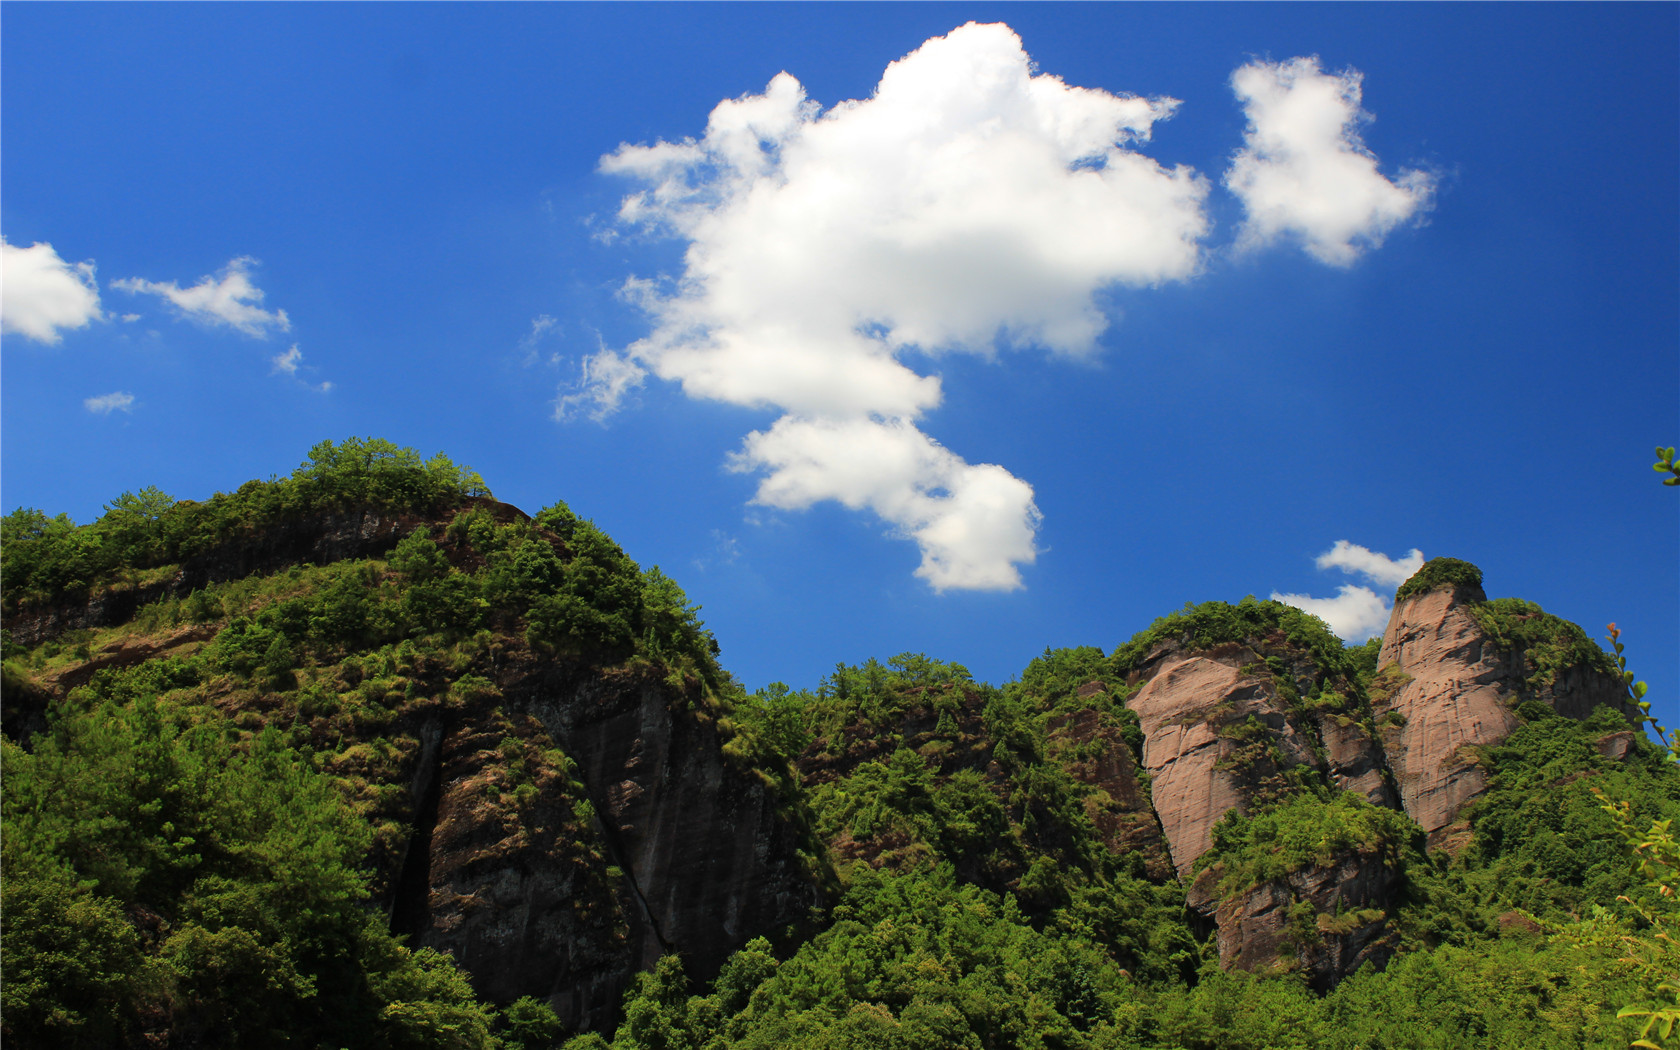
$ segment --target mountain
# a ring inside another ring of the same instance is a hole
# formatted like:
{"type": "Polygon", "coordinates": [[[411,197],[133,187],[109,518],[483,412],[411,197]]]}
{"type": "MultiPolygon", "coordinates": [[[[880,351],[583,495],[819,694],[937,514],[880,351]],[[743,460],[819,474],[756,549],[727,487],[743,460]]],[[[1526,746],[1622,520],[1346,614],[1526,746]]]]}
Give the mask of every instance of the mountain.
{"type": "Polygon", "coordinates": [[[1680,777],[1641,733],[1618,668],[1579,628],[1519,599],[1487,599],[1474,565],[1436,558],[1400,588],[1383,638],[1347,648],[1316,619],[1277,602],[1202,603],[1165,616],[1115,648],[1050,649],[1000,688],[923,653],[839,667],[812,688],[745,691],[718,663],[718,646],[674,580],[634,564],[611,539],[558,503],[533,515],[496,501],[472,471],[370,438],[320,444],[294,473],[192,503],[143,489],[84,527],[28,509],[5,517],[0,551],[4,629],[3,1034],[17,1046],[524,1046],[709,1047],[760,1046],[1621,1046],[1633,1037],[1617,1006],[1645,1000],[1662,942],[1640,931],[1673,909],[1626,857],[1605,799],[1626,801],[1635,823],[1680,815],[1680,777]]]}

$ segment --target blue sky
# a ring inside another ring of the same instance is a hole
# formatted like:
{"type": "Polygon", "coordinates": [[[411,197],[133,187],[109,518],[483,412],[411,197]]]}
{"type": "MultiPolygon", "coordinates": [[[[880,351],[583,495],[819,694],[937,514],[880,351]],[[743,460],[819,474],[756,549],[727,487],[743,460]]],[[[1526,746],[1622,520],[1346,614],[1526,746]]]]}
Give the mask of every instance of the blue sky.
{"type": "Polygon", "coordinates": [[[1648,470],[1652,445],[1680,441],[1680,6],[1642,5],[74,5],[0,4],[0,230],[8,247],[0,363],[0,501],[93,519],[117,493],[151,484],[188,499],[293,468],[319,439],[375,435],[472,464],[501,498],[532,511],[560,498],[687,588],[745,683],[812,685],[836,663],[924,650],[1001,683],[1048,645],[1114,645],[1186,601],[1292,594],[1357,636],[1375,622],[1413,550],[1476,561],[1492,595],[1529,598],[1599,634],[1614,619],[1668,720],[1680,720],[1680,499],[1648,470]]]}

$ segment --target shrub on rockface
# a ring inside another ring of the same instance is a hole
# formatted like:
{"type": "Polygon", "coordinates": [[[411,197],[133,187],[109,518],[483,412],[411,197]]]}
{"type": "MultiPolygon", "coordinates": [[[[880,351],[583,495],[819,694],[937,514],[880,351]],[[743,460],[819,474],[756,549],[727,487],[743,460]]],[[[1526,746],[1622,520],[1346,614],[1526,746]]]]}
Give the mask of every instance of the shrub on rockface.
{"type": "Polygon", "coordinates": [[[1416,595],[1425,593],[1446,586],[1468,586],[1481,587],[1483,579],[1481,571],[1478,567],[1468,562],[1448,557],[1439,557],[1428,561],[1398,588],[1395,598],[1396,604],[1416,595]]]}
{"type": "Polygon", "coordinates": [[[218,493],[205,501],[177,500],[154,487],[118,496],[93,523],[77,527],[66,514],[50,518],[40,511],[22,507],[0,519],[0,586],[7,610],[26,602],[52,602],[133,576],[140,570],[178,562],[230,541],[308,514],[365,506],[393,512],[435,513],[472,497],[490,495],[480,475],[440,454],[428,459],[382,439],[352,437],[339,444],[321,441],[290,477],[248,482],[232,493],[218,493]]]}
{"type": "Polygon", "coordinates": [[[1297,794],[1269,809],[1246,816],[1233,809],[1212,830],[1212,849],[1196,861],[1198,870],[1217,862],[1223,866],[1219,894],[1226,895],[1299,871],[1328,866],[1350,851],[1379,854],[1386,863],[1398,866],[1407,848],[1420,845],[1421,829],[1401,812],[1372,804],[1360,794],[1345,792],[1327,798],[1311,793],[1297,794]]]}
{"type": "Polygon", "coordinates": [[[1343,644],[1320,619],[1285,603],[1254,598],[1251,594],[1235,605],[1217,601],[1204,602],[1156,619],[1150,626],[1116,648],[1111,658],[1117,673],[1124,674],[1138,668],[1158,645],[1172,639],[1181,639],[1192,649],[1209,649],[1224,643],[1244,643],[1264,655],[1273,638],[1309,655],[1320,674],[1320,682],[1354,678],[1355,668],[1345,653],[1343,644]]]}

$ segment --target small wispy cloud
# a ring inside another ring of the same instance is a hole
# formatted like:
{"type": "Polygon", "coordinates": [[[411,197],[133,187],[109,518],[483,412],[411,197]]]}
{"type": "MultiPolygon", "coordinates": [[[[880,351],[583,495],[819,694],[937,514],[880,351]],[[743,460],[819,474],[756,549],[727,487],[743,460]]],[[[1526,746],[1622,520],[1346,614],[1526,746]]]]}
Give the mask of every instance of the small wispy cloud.
{"type": "Polygon", "coordinates": [[[1377,246],[1399,224],[1422,217],[1432,206],[1436,183],[1433,174],[1407,169],[1392,180],[1379,173],[1375,155],[1365,146],[1358,127],[1372,118],[1362,108],[1362,74],[1350,69],[1338,74],[1324,73],[1316,56],[1277,62],[1255,62],[1236,70],[1230,81],[1249,121],[1242,149],[1235,155],[1223,182],[1242,202],[1247,215],[1238,246],[1254,248],[1288,236],[1298,238],[1307,252],[1328,265],[1347,266],[1360,255],[1360,245],[1377,246]]]}
{"type": "Polygon", "coordinates": [[[127,392],[118,391],[102,395],[86,398],[83,403],[87,411],[99,415],[108,415],[115,411],[130,412],[135,399],[133,395],[127,392]]]}
{"type": "Polygon", "coordinates": [[[537,363],[540,357],[539,346],[551,333],[557,333],[560,322],[551,315],[542,314],[532,319],[530,331],[520,339],[518,346],[525,353],[523,364],[528,367],[537,363]]]}
{"type": "MultiPolygon", "coordinates": [[[[1362,642],[1386,629],[1391,612],[1389,600],[1367,586],[1345,583],[1334,597],[1323,598],[1274,591],[1270,598],[1301,609],[1324,620],[1337,636],[1348,642],[1362,642]]],[[[1367,581],[1389,590],[1397,587],[1422,567],[1424,559],[1420,550],[1413,548],[1405,558],[1396,559],[1345,540],[1340,540],[1315,560],[1320,570],[1336,568],[1347,574],[1365,577],[1367,581]]]]}
{"type": "Polygon", "coordinates": [[[299,364],[303,356],[298,345],[295,344],[282,354],[271,358],[272,372],[278,374],[284,374],[290,376],[296,376],[299,364]]]}
{"type": "Polygon", "coordinates": [[[612,350],[604,348],[581,359],[579,379],[570,392],[561,394],[555,402],[554,419],[563,420],[580,414],[599,421],[616,411],[629,393],[643,384],[648,372],[627,357],[612,350]]]}
{"type": "Polygon", "coordinates": [[[697,571],[706,572],[714,565],[728,566],[735,564],[740,555],[739,540],[734,536],[721,530],[715,529],[710,532],[711,546],[705,555],[692,559],[691,563],[697,571]]]}
{"type": "MultiPolygon", "coordinates": [[[[330,382],[310,383],[299,373],[304,356],[301,351],[299,345],[295,344],[286,351],[271,358],[271,374],[284,375],[317,392],[324,393],[331,391],[334,385],[330,382]]],[[[313,367],[306,370],[313,372],[313,367]]]]}
{"type": "Polygon", "coordinates": [[[50,243],[38,242],[27,248],[11,245],[0,235],[0,331],[15,333],[44,344],[58,344],[63,330],[79,329],[102,317],[94,264],[90,261],[72,264],[62,260],[50,243]]]}
{"type": "Polygon", "coordinates": [[[126,278],[111,282],[111,287],[134,294],[146,294],[158,296],[173,305],[184,317],[210,325],[224,325],[258,338],[265,338],[273,331],[288,331],[291,326],[285,310],[266,311],[260,305],[266,296],[252,281],[250,274],[257,260],[243,256],[231,260],[218,275],[204,276],[197,284],[182,289],[177,282],[155,282],[137,278],[126,278]]]}

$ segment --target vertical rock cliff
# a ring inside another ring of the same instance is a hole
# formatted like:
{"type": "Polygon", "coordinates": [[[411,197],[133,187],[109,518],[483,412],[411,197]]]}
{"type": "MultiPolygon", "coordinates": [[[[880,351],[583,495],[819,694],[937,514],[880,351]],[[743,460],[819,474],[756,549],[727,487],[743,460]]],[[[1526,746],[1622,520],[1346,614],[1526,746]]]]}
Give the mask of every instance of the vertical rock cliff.
{"type": "Polygon", "coordinates": [[[1322,666],[1326,659],[1270,621],[1290,613],[1258,604],[1234,607],[1258,619],[1245,629],[1246,640],[1197,644],[1184,637],[1171,637],[1150,650],[1135,676],[1143,685],[1127,704],[1138,715],[1145,738],[1142,761],[1152,777],[1152,799],[1179,873],[1187,877],[1195,860],[1210,848],[1212,827],[1230,810],[1242,812],[1275,802],[1313,782],[1355,793],[1378,805],[1395,805],[1382,753],[1374,740],[1368,712],[1345,668],[1322,666]]]}
{"type": "Polygon", "coordinates": [[[1252,971],[1303,969],[1315,989],[1325,992],[1369,960],[1381,967],[1394,950],[1387,918],[1403,876],[1397,864],[1372,850],[1345,850],[1329,861],[1226,892],[1220,891],[1225,865],[1217,863],[1203,870],[1190,887],[1186,904],[1217,923],[1216,940],[1222,967],[1252,971]]]}
{"type": "Polygon", "coordinates": [[[1488,602],[1474,565],[1437,558],[1400,589],[1383,641],[1369,696],[1405,811],[1430,835],[1431,845],[1448,845],[1463,838],[1451,828],[1467,804],[1482,794],[1488,784],[1478,750],[1501,742],[1522,723],[1521,705],[1536,702],[1571,718],[1586,718],[1600,703],[1621,707],[1623,690],[1606,657],[1576,626],[1549,615],[1527,602],[1488,602]]]}
{"type": "Polygon", "coordinates": [[[470,971],[480,992],[502,1002],[528,995],[548,1001],[569,1029],[590,1029],[609,1023],[632,976],[674,951],[700,980],[713,976],[728,954],[750,939],[802,921],[820,901],[817,861],[774,784],[725,756],[721,736],[696,687],[668,681],[646,670],[576,668],[516,653],[503,661],[499,697],[422,730],[412,785],[415,830],[392,902],[393,928],[422,945],[448,952],[470,971]]]}
{"type": "MultiPolygon", "coordinates": [[[[1222,965],[1246,969],[1303,968],[1319,988],[1328,988],[1368,959],[1381,963],[1394,946],[1389,916],[1415,828],[1393,811],[1402,809],[1426,834],[1426,845],[1454,848],[1469,839],[1464,809],[1488,788],[1484,754],[1529,720],[1558,714],[1583,720],[1603,703],[1623,709],[1622,687],[1607,656],[1579,628],[1519,599],[1487,600],[1474,565],[1437,558],[1401,588],[1368,685],[1362,687],[1343,649],[1291,610],[1248,599],[1236,607],[1213,602],[1169,616],[1114,654],[1140,688],[1127,703],[1140,720],[1153,802],[1180,877],[1190,883],[1188,904],[1216,924],[1222,965]],[[1287,835],[1316,845],[1295,856],[1270,855],[1287,835]],[[1221,824],[1232,813],[1253,819],[1221,824]]],[[[1604,754],[1626,753],[1630,734],[1610,734],[1598,745],[1604,754]]]]}
{"type": "Polygon", "coordinates": [[[1152,798],[1179,875],[1187,877],[1195,860],[1210,848],[1212,827],[1230,810],[1246,811],[1260,795],[1283,790],[1290,767],[1311,766],[1314,756],[1301,731],[1282,709],[1270,678],[1243,674],[1242,667],[1254,665],[1253,654],[1242,647],[1225,647],[1213,653],[1175,661],[1162,668],[1129,703],[1145,733],[1143,762],[1152,775],[1152,798]]]}

